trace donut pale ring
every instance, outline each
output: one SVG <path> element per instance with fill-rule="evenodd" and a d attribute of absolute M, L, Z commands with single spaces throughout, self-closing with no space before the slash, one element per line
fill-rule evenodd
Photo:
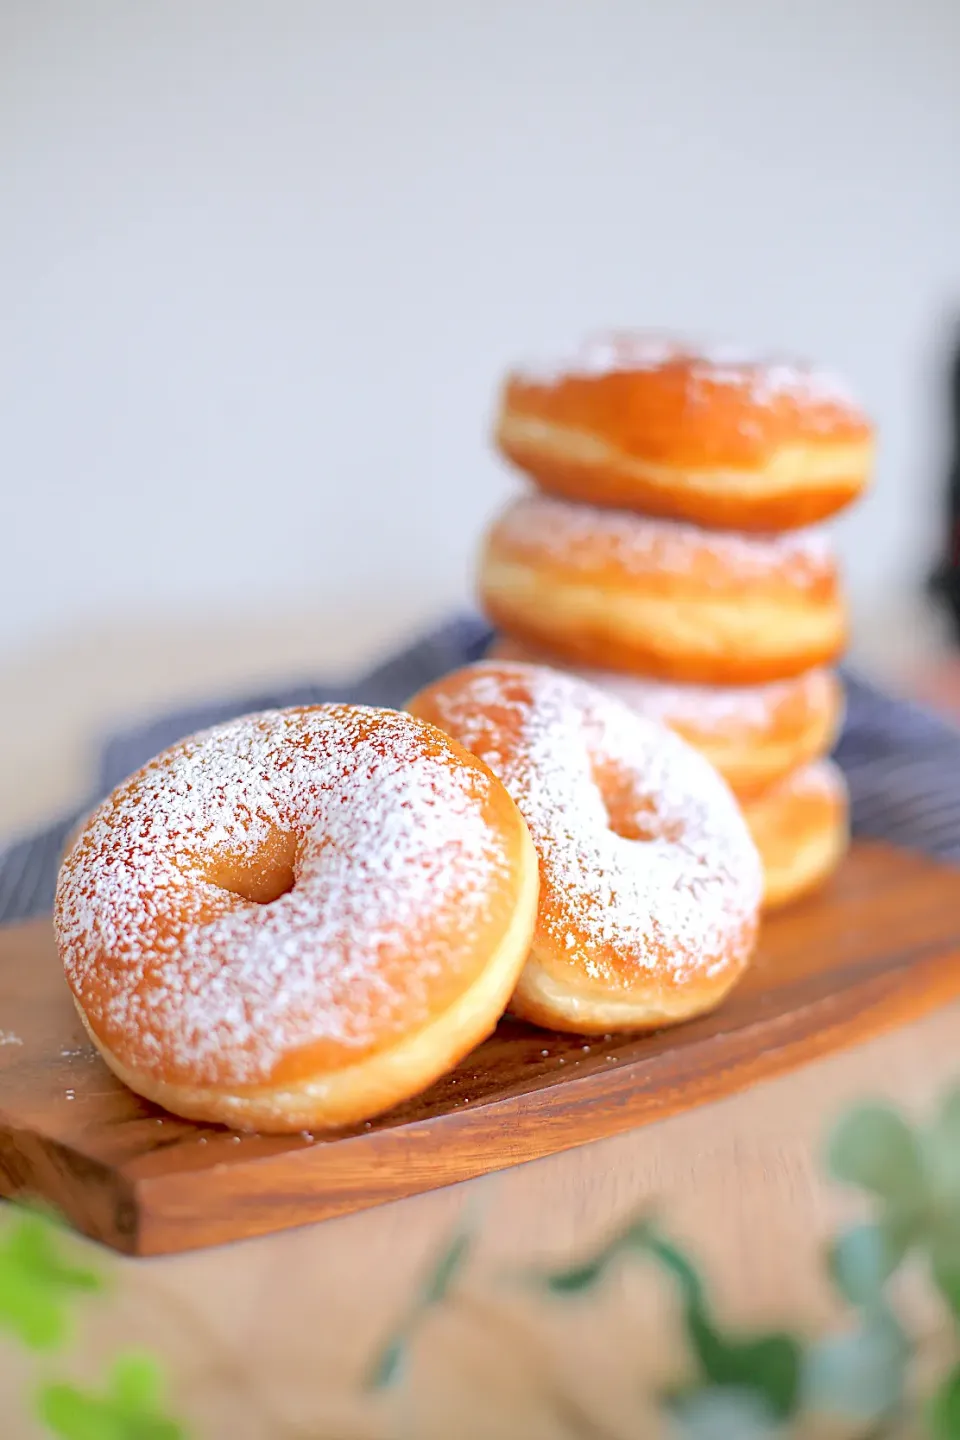
<path fill-rule="evenodd" d="M 533 495 L 512 502 L 489 531 L 479 573 L 482 604 L 495 624 L 514 637 L 564 659 L 593 667 L 685 681 L 735 685 L 787 678 L 837 658 L 846 643 L 846 614 L 835 558 L 822 535 L 806 531 L 764 538 L 719 532 Z"/>
<path fill-rule="evenodd" d="M 644 335 L 616 335 L 590 343 L 572 365 L 544 375 L 515 373 L 506 380 L 496 432 L 499 449 L 547 491 L 576 500 L 686 520 L 710 527 L 766 531 L 802 526 L 827 517 L 863 493 L 875 458 L 872 424 L 835 379 L 808 366 L 746 358 L 731 351 L 700 352 Z"/>
<path fill-rule="evenodd" d="M 524 821 L 500 782 L 448 737 L 408 715 L 344 704 L 262 713 L 199 734 L 160 755 L 112 794 L 91 817 L 64 862 L 58 882 L 55 921 L 60 952 L 80 1016 L 108 1065 L 136 1092 L 186 1117 L 278 1132 L 356 1123 L 420 1091 L 494 1029 L 525 961 L 537 908 L 537 861 Z"/>
<path fill-rule="evenodd" d="M 820 886 L 836 868 L 847 850 L 849 839 L 848 798 L 843 775 L 833 761 L 823 760 L 803 767 L 758 796 L 743 803 L 744 814 L 764 865 L 764 909 L 769 910 L 788 904 Z"/>
<path fill-rule="evenodd" d="M 843 715 L 843 689 L 835 673 L 819 667 L 791 679 L 750 686 L 709 686 L 648 679 L 579 667 L 574 674 L 617 696 L 634 711 L 668 726 L 708 758 L 740 798 L 751 796 L 832 749 Z M 554 665 L 553 658 L 505 638 L 496 643 L 492 652 L 497 657 Z"/>
<path fill-rule="evenodd" d="M 549 1028 L 586 1033 L 652 1028 L 680 1021 L 717 1006 L 744 970 L 754 947 L 761 890 L 760 861 L 733 796 L 711 765 L 676 736 L 582 681 L 539 666 L 484 662 L 456 672 L 420 692 L 410 703 L 413 712 L 447 730 L 498 773 L 527 821 L 540 861 L 540 907 L 532 949 L 509 1008 L 517 1015 Z"/>

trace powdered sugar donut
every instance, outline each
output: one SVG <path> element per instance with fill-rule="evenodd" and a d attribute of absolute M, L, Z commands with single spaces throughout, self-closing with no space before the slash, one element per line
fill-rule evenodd
<path fill-rule="evenodd" d="M 499 780 L 447 736 L 409 715 L 341 704 L 258 714 L 202 733 L 163 753 L 114 792 L 89 819 L 62 865 L 54 919 L 66 976 L 85 1026 L 110 1067 L 135 1091 L 187 1117 L 280 1132 L 350 1124 L 381 1111 L 427 1086 L 495 1027 L 524 963 L 536 915 L 538 866 L 526 825 Z"/>
<path fill-rule="evenodd" d="M 790 679 L 749 686 L 713 686 L 680 683 L 580 667 L 573 673 L 613 694 L 638 713 L 667 725 L 709 759 L 740 798 L 750 797 L 827 752 L 835 740 L 843 715 L 843 690 L 837 675 L 828 669 L 817 668 Z M 491 653 L 497 657 L 563 667 L 563 662 L 507 638 L 497 641 Z"/>
<path fill-rule="evenodd" d="M 511 503 L 490 528 L 481 562 L 480 591 L 485 611 L 504 632 L 576 664 L 685 681 L 735 685 L 787 678 L 836 659 L 846 643 L 846 613 L 835 554 L 821 533 L 805 531 L 773 536 L 739 535 L 531 495 Z"/>
<path fill-rule="evenodd" d="M 542 371 L 516 371 L 506 380 L 496 432 L 498 447 L 545 490 L 574 500 L 688 520 L 704 526 L 763 531 L 807 525 L 833 514 L 862 493 L 872 470 L 874 447 L 872 424 L 842 383 L 828 373 L 804 363 L 757 356 L 727 347 L 706 349 L 647 334 L 617 333 L 590 340 L 570 362 Z"/>
<path fill-rule="evenodd" d="M 771 910 L 787 905 L 816 889 L 834 872 L 849 848 L 849 802 L 845 780 L 839 768 L 827 759 L 801 767 L 743 804 L 744 815 L 761 857 L 764 869 L 764 909 Z"/>
<path fill-rule="evenodd" d="M 761 887 L 760 861 L 733 796 L 711 765 L 678 737 L 582 681 L 542 667 L 502 662 L 484 662 L 456 672 L 421 691 L 409 704 L 414 713 L 446 730 L 498 773 L 527 821 L 540 861 L 540 905 L 532 950 L 510 1005 L 517 1015 L 552 1028 L 586 1033 L 657 1027 L 689 1018 L 718 1004 L 743 972 L 755 943 Z"/>

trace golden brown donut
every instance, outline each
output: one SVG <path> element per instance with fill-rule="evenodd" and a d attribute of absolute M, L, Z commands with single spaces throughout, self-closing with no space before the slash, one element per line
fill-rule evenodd
<path fill-rule="evenodd" d="M 576 664 L 682 681 L 734 685 L 788 678 L 836 659 L 845 646 L 847 623 L 836 558 L 819 531 L 760 536 L 709 531 L 674 522 L 580 505 L 534 494 L 509 504 L 488 532 L 479 577 L 481 601 L 492 622 L 512 636 Z"/>
<path fill-rule="evenodd" d="M 421 691 L 409 704 L 413 712 L 450 733 L 498 773 L 527 821 L 540 861 L 540 910 L 530 956 L 509 1006 L 515 1014 L 548 1028 L 586 1033 L 653 1028 L 687 1019 L 718 1005 L 742 973 L 754 948 L 761 888 L 760 861 L 733 796 L 716 771 L 678 736 L 630 711 L 616 699 L 571 676 L 542 667 L 502 662 L 484 662 L 458 671 Z"/>
<path fill-rule="evenodd" d="M 845 781 L 838 767 L 829 760 L 817 761 L 798 770 L 759 795 L 743 803 L 743 812 L 764 865 L 764 910 L 772 910 L 788 904 L 818 887 L 834 872 L 846 852 L 849 841 L 849 805 Z"/>
<path fill-rule="evenodd" d="M 826 668 L 817 668 L 790 679 L 749 686 L 711 686 L 673 682 L 581 667 L 572 672 L 618 697 L 634 711 L 668 726 L 708 758 L 739 797 L 751 796 L 828 751 L 835 741 L 843 715 L 843 690 L 837 675 Z M 567 668 L 562 662 L 506 637 L 494 643 L 491 656 Z"/>
<path fill-rule="evenodd" d="M 570 365 L 543 373 L 514 372 L 505 383 L 495 434 L 500 451 L 549 492 L 579 501 L 687 520 L 703 526 L 769 532 L 806 525 L 833 514 L 861 494 L 869 480 L 874 458 L 873 428 L 867 417 L 835 378 L 804 364 L 755 358 L 727 348 L 710 352 L 644 334 L 615 334 L 588 342 Z"/>
<path fill-rule="evenodd" d="M 537 908 L 537 863 L 526 825 L 501 783 L 479 762 L 441 732 L 405 714 L 342 704 L 260 713 L 204 732 L 166 751 L 117 789 L 90 818 L 62 865 L 54 920 L 66 976 L 85 1027 L 111 1069 L 136 1092 L 186 1117 L 278 1132 L 353 1124 L 422 1090 L 493 1030 L 526 959 Z"/>

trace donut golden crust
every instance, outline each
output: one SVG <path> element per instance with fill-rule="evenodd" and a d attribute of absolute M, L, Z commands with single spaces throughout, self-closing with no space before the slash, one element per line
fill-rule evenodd
<path fill-rule="evenodd" d="M 762 537 L 707 530 L 531 494 L 510 504 L 489 530 L 478 576 L 482 605 L 493 622 L 511 636 L 574 664 L 689 682 L 734 685 L 785 679 L 834 660 L 845 647 L 847 620 L 836 561 L 825 539 L 815 531 Z"/>
<path fill-rule="evenodd" d="M 517 1015 L 545 1027 L 581 1033 L 649 1029 L 684 1020 L 717 1006 L 743 972 L 755 944 L 761 886 L 760 861 L 732 794 L 712 766 L 676 736 L 577 678 L 532 665 L 486 662 L 456 672 L 420 692 L 409 704 L 413 712 L 447 730 L 498 773 L 527 821 L 540 861 L 540 905 L 532 949 L 509 1008 Z"/>
<path fill-rule="evenodd" d="M 90 818 L 62 864 L 54 918 L 65 973 L 83 1022 L 107 1063 L 134 1091 L 188 1118 L 277 1132 L 351 1125 L 386 1109 L 426 1087 L 494 1029 L 526 959 L 537 910 L 537 860 L 527 828 L 505 789 L 484 766 L 445 735 L 406 714 L 334 704 L 259 714 L 204 732 L 166 751 L 114 792 Z"/>
<path fill-rule="evenodd" d="M 580 667 L 573 673 L 613 694 L 638 713 L 668 726 L 708 758 L 740 798 L 753 796 L 831 749 L 843 716 L 843 690 L 836 674 L 820 667 L 790 679 L 749 686 L 708 686 L 649 679 Z M 491 652 L 497 657 L 551 665 L 564 664 L 509 639 L 497 641 Z"/>
<path fill-rule="evenodd" d="M 761 856 L 764 868 L 764 909 L 769 911 L 784 906 L 815 890 L 834 872 L 847 850 L 849 841 L 848 795 L 842 773 L 832 761 L 824 760 L 805 766 L 765 792 L 743 803 L 744 815 Z"/>
<path fill-rule="evenodd" d="M 603 337 L 588 344 L 571 365 L 546 374 L 513 373 L 505 383 L 495 435 L 500 451 L 549 492 L 575 500 L 691 521 L 708 527 L 768 531 L 805 526 L 832 515 L 860 495 L 869 481 L 875 451 L 872 423 L 833 377 L 805 365 L 746 357 L 731 351 L 698 351 L 654 337 L 628 334 Z"/>

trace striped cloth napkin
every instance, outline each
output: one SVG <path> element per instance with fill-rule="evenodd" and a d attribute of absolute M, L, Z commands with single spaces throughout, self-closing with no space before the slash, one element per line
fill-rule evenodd
<path fill-rule="evenodd" d="M 851 789 L 853 833 L 890 842 L 960 864 L 960 730 L 911 703 L 891 697 L 853 675 L 845 674 L 847 717 L 835 754 Z M 195 731 L 250 711 L 339 700 L 399 708 L 417 689 L 450 670 L 484 656 L 493 634 L 481 619 L 467 616 L 454 618 L 352 683 L 339 686 L 305 685 L 167 714 L 148 725 L 115 735 L 104 745 L 93 803 L 160 750 Z M 0 923 L 22 920 L 50 911 L 57 873 L 66 839 L 82 812 L 74 812 L 45 829 L 0 849 Z"/>

